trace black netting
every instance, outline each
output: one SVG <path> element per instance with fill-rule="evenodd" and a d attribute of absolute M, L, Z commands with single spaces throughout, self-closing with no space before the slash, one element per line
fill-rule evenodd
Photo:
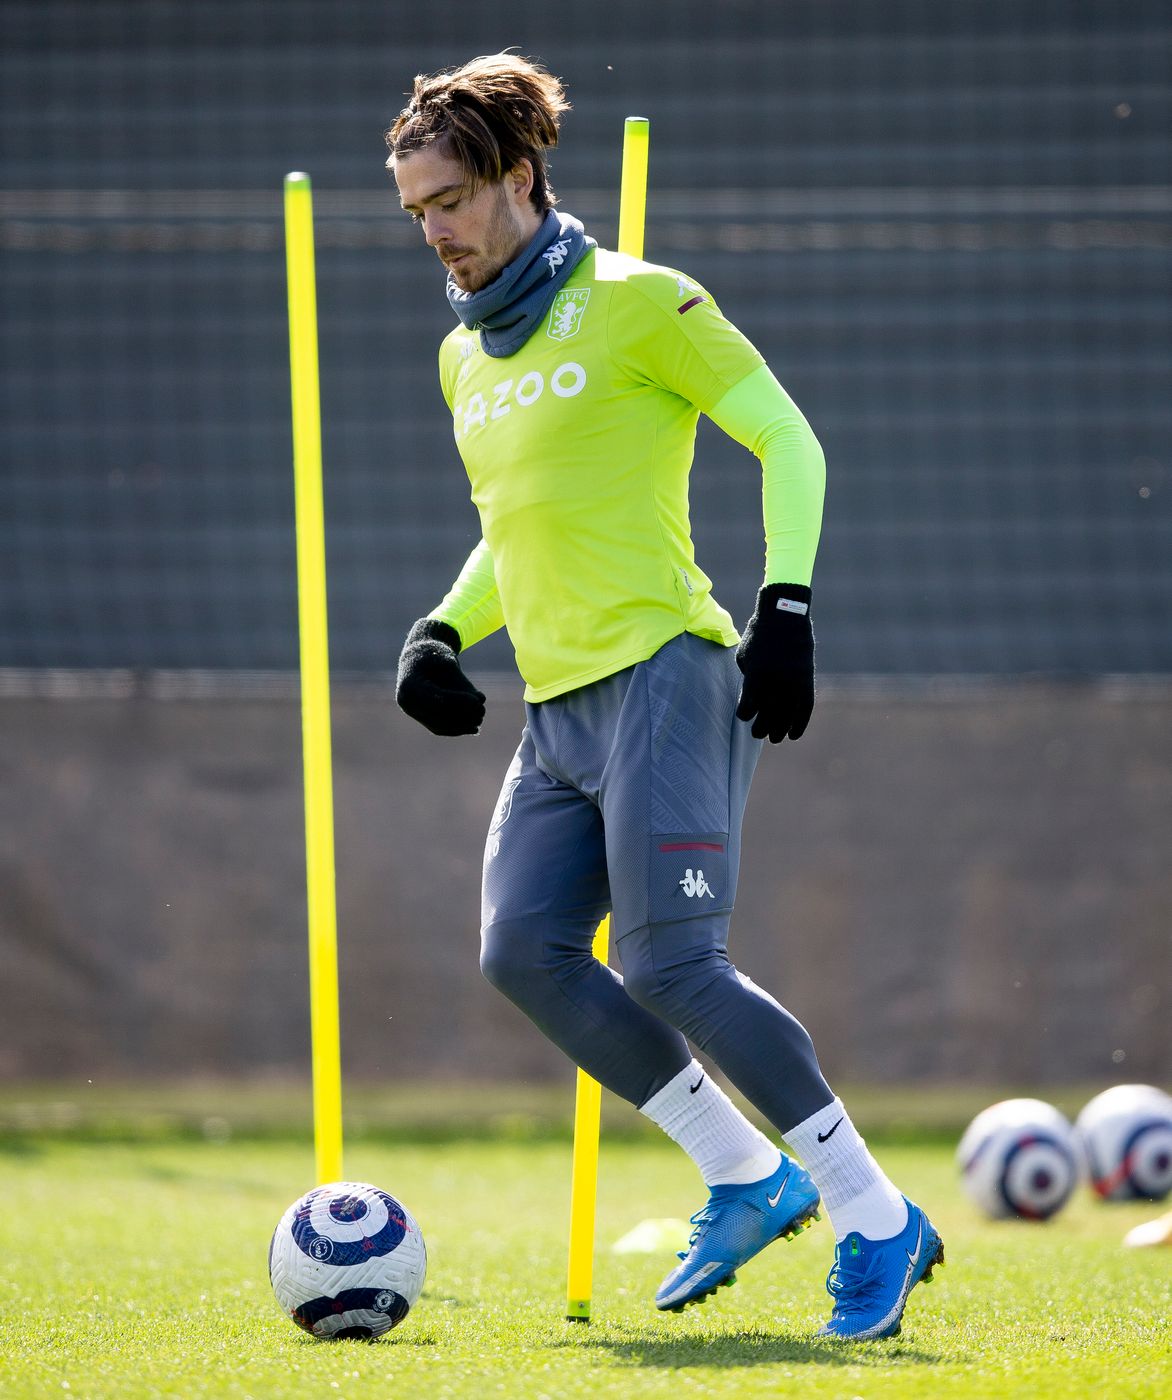
<path fill-rule="evenodd" d="M 0 66 L 3 423 L 0 427 L 0 666 L 294 668 L 297 654 L 281 185 L 286 170 L 309 169 L 316 196 L 332 661 L 339 670 L 387 669 L 408 624 L 443 593 L 478 534 L 435 377 L 435 347 L 450 324 L 438 268 L 390 194 L 381 137 L 414 73 L 513 44 L 565 77 L 574 103 L 553 172 L 564 206 L 613 243 L 623 115 L 637 110 L 653 122 L 647 255 L 699 277 L 758 345 L 817 428 L 831 468 L 827 521 L 814 587 L 824 672 L 1147 672 L 1172 670 L 1172 136 L 1172 18 L 1163 2 L 1021 4 L 1014 0 L 763 0 L 622 8 L 527 3 L 399 5 L 380 0 L 8 1 Z M 757 464 L 710 428 L 702 430 L 692 498 L 699 556 L 735 615 L 749 611 L 761 568 Z M 508 650 L 498 638 L 478 649 L 480 664 L 507 664 Z"/>

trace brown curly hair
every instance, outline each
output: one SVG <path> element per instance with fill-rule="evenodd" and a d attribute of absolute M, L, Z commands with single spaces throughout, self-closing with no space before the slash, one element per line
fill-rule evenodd
<path fill-rule="evenodd" d="M 539 63 L 505 52 L 478 57 L 462 65 L 415 78 L 410 101 L 384 135 L 391 154 L 386 163 L 389 170 L 395 161 L 441 141 L 443 152 L 458 159 L 472 188 L 501 181 L 524 157 L 531 161 L 535 175 L 531 201 L 539 214 L 552 209 L 558 201 L 549 183 L 546 152 L 557 145 L 560 115 L 571 108 L 560 81 Z"/>

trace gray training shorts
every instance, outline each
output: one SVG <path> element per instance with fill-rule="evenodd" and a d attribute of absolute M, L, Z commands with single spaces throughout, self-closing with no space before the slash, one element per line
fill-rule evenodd
<path fill-rule="evenodd" d="M 600 681 L 543 702 L 526 705 L 527 724 L 502 789 L 486 842 L 482 895 L 482 921 L 485 926 L 516 918 L 554 914 L 564 929 L 579 925 L 587 938 L 609 909 L 615 939 L 644 926 L 723 914 L 725 926 L 735 898 L 744 807 L 762 744 L 734 714 L 741 680 L 733 649 L 685 632 L 665 644 L 652 657 Z"/>

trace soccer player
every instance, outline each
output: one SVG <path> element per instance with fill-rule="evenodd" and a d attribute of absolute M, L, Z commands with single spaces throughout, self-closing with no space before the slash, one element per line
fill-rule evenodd
<path fill-rule="evenodd" d="M 484 974 L 577 1064 L 660 1126 L 693 1157 L 710 1192 L 681 1261 L 658 1289 L 657 1307 L 674 1311 L 705 1298 L 772 1240 L 797 1233 L 824 1203 L 837 1237 L 830 1318 L 818 1335 L 863 1340 L 897 1333 L 909 1292 L 944 1255 L 928 1217 L 887 1179 L 822 1075 L 809 1035 L 792 1015 L 730 962 L 726 940 L 738 876 L 741 818 L 763 740 L 799 739 L 814 707 L 814 657 L 810 583 L 822 512 L 824 458 L 809 425 L 750 343 L 690 276 L 599 248 L 576 220 L 557 210 L 546 163 L 568 103 L 559 81 L 539 65 L 502 53 L 416 80 L 410 102 L 385 135 L 401 202 L 447 270 L 447 297 L 459 322 L 439 348 L 440 379 L 483 532 L 446 597 L 410 630 L 400 657 L 396 699 L 406 713 L 440 736 L 476 733 L 486 702 L 460 669 L 461 653 L 505 625 L 525 684 L 526 724 L 488 832 L 483 871 L 481 964 Z M 742 638 L 715 598 L 689 537 L 688 480 L 700 412 L 762 460 L 765 576 Z M 687 1036 L 783 1136 L 804 1167 L 755 1129 L 692 1056 Z M 609 908 L 624 977 L 592 957 L 593 933 Z"/>

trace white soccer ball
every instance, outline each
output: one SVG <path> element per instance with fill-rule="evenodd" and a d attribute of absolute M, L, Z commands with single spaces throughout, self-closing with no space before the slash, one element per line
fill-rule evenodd
<path fill-rule="evenodd" d="M 426 1249 L 419 1225 L 399 1201 L 373 1185 L 338 1181 L 313 1189 L 288 1207 L 274 1231 L 269 1250 L 270 1280 L 280 1307 L 299 1326 L 319 1339 L 373 1338 L 400 1324 L 421 1295 L 426 1273 Z"/>
<path fill-rule="evenodd" d="M 1087 1103 L 1077 1117 L 1075 1128 L 1094 1191 L 1104 1200 L 1163 1199 L 1172 1189 L 1172 1097 L 1155 1087 L 1146 1085 L 1120 1085 L 1102 1092 Z"/>
<path fill-rule="evenodd" d="M 1072 1193 L 1080 1172 L 1073 1129 L 1064 1115 L 1053 1106 L 1038 1099 L 1021 1098 L 999 1102 L 980 1112 L 966 1130 L 958 1147 L 957 1158 L 966 1192 L 982 1211 L 994 1218 L 1016 1216 L 1029 1220 L 1044 1221 L 1061 1209 Z"/>

